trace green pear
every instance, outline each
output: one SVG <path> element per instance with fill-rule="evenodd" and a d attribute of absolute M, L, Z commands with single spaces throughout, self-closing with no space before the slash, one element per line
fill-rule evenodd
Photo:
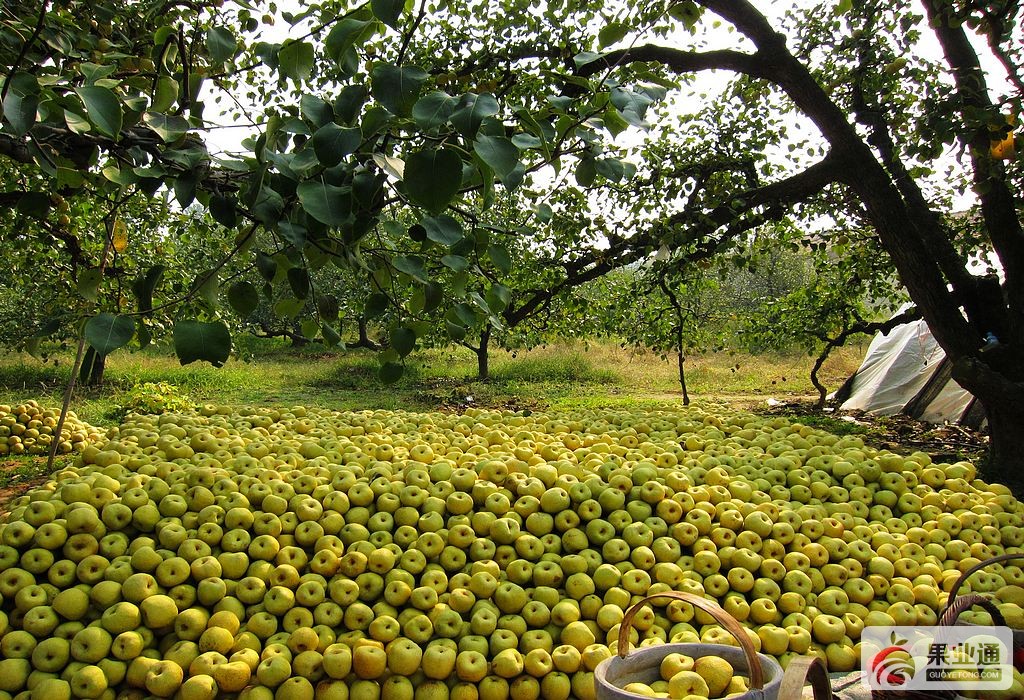
<path fill-rule="evenodd" d="M 283 682 L 277 689 L 274 695 L 275 700 L 314 700 L 315 694 L 315 690 L 309 680 L 301 677 L 291 677 Z"/>
<path fill-rule="evenodd" d="M 69 682 L 59 678 L 47 678 L 39 682 L 31 691 L 31 700 L 71 700 L 72 694 L 71 687 Z"/>
<path fill-rule="evenodd" d="M 102 669 L 95 665 L 85 665 L 73 674 L 69 683 L 73 695 L 78 698 L 93 699 L 98 698 L 104 694 L 108 687 L 108 681 Z"/>
<path fill-rule="evenodd" d="M 183 669 L 174 662 L 163 660 L 155 663 L 148 670 L 145 677 L 145 688 L 152 694 L 158 697 L 167 698 L 175 694 L 182 684 L 184 676 Z"/>
<path fill-rule="evenodd" d="M 188 678 L 181 686 L 178 694 L 179 700 L 215 700 L 219 691 L 217 683 L 214 678 L 208 675 L 196 675 Z"/>

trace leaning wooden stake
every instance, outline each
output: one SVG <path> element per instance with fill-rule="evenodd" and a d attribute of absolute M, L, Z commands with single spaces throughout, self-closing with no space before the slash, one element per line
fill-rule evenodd
<path fill-rule="evenodd" d="M 61 436 L 84 356 L 86 342 L 84 325 L 81 330 L 75 359 L 64 397 L 53 440 L 51 441 L 46 468 L 49 473 L 53 471 L 56 457 L 61 441 Z M 124 200 L 120 200 L 105 218 L 106 239 L 99 267 L 99 278 L 101 282 L 113 243 L 113 232 L 117 209 Z"/>
<path fill-rule="evenodd" d="M 55 430 L 54 438 L 51 442 L 47 462 L 47 472 L 53 472 L 56 456 L 59 449 L 63 429 L 78 376 L 81 366 L 86 344 L 85 336 L 83 331 L 79 340 L 75 359 L 68 384 L 66 388 L 60 413 Z"/>

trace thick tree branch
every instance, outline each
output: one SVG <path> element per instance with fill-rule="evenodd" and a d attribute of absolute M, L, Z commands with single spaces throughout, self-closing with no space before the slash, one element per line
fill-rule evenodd
<path fill-rule="evenodd" d="M 34 160 L 31 152 L 22 140 L 10 134 L 4 133 L 0 133 L 0 156 L 6 157 L 16 162 L 23 164 L 33 164 Z"/>
<path fill-rule="evenodd" d="M 830 184 L 838 182 L 844 165 L 832 154 L 803 171 L 783 180 L 742 191 L 707 213 L 697 207 L 684 209 L 654 224 L 646 231 L 631 237 L 613 239 L 607 249 L 589 251 L 564 266 L 565 279 L 542 290 L 536 290 L 521 305 L 504 311 L 503 318 L 510 327 L 514 327 L 558 295 L 602 276 L 613 270 L 641 260 L 664 243 L 684 253 L 677 265 L 711 258 L 732 241 L 769 221 L 782 219 L 787 213 L 786 206 L 812 197 Z"/>
<path fill-rule="evenodd" d="M 693 52 L 655 45 L 645 45 L 610 52 L 580 67 L 575 73 L 583 77 L 588 77 L 603 71 L 638 62 L 658 62 L 677 73 L 686 73 L 719 69 L 729 70 L 758 78 L 769 77 L 765 71 L 766 65 L 758 56 L 730 50 L 699 52 Z"/>

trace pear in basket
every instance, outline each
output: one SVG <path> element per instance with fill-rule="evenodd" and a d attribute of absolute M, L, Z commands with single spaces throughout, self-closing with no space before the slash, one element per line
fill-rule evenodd
<path fill-rule="evenodd" d="M 746 678 L 742 676 L 733 676 L 725 690 L 724 697 L 728 697 L 735 694 L 742 694 L 749 691 L 748 683 Z"/>
<path fill-rule="evenodd" d="M 646 697 L 654 698 L 659 697 L 658 693 L 650 686 L 641 682 L 632 682 L 624 686 L 623 690 L 627 692 Z"/>
<path fill-rule="evenodd" d="M 661 661 L 660 671 L 661 677 L 666 680 L 670 680 L 673 676 L 682 671 L 693 670 L 694 660 L 692 657 L 679 653 L 670 653 Z"/>
<path fill-rule="evenodd" d="M 673 698 L 683 698 L 690 695 L 694 695 L 706 698 L 711 697 L 709 686 L 703 677 L 695 671 L 681 671 L 672 677 L 669 681 L 669 695 Z"/>
<path fill-rule="evenodd" d="M 722 695 L 734 676 L 734 668 L 727 660 L 714 656 L 702 656 L 695 660 L 693 670 L 701 676 L 707 684 L 710 693 L 708 697 L 718 697 Z"/>

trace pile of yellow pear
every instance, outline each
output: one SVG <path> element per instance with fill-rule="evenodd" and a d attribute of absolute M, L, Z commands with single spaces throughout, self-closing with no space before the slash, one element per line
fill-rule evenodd
<path fill-rule="evenodd" d="M 0 700 L 176 698 L 206 700 L 232 693 L 249 700 L 513 700 L 594 698 L 594 667 L 613 653 L 624 611 L 649 594 L 679 589 L 712 598 L 744 625 L 756 647 L 786 664 L 796 655 L 817 654 L 836 672 L 859 664 L 859 637 L 865 625 L 932 624 L 960 573 L 992 555 L 1022 551 L 1024 509 L 1005 487 L 979 482 L 970 463 L 933 464 L 926 454 L 899 455 L 781 418 L 766 419 L 713 406 L 663 406 L 637 410 L 612 409 L 527 414 L 472 409 L 460 414 L 203 406 L 197 413 L 131 416 L 45 483 L 12 501 L 0 531 Z M 668 641 L 735 644 L 711 618 L 681 600 L 644 607 L 634 619 L 631 642 L 641 647 Z M 1011 624 L 1022 624 L 1024 570 L 1009 561 L 974 575 L 963 589 L 989 592 Z M 969 613 L 964 619 L 985 624 L 985 613 Z"/>
<path fill-rule="evenodd" d="M 16 406 L 0 405 L 0 455 L 41 454 L 48 454 L 55 435 L 59 417 L 59 409 L 41 407 L 34 399 Z M 96 443 L 104 439 L 103 431 L 80 420 L 73 411 L 69 411 L 62 427 L 58 453 L 65 454 L 83 449 L 86 445 Z"/>

